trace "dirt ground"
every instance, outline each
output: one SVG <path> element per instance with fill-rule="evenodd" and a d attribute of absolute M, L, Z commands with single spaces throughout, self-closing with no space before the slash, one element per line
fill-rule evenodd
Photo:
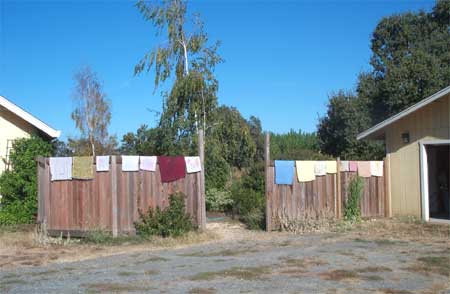
<path fill-rule="evenodd" d="M 0 232 L 0 293 L 389 293 L 393 294 L 422 293 L 450 293 L 450 225 L 423 224 L 410 220 L 376 220 L 366 221 L 350 230 L 340 227 L 334 232 L 297 235 L 276 232 L 270 233 L 247 231 L 239 223 L 227 221 L 217 221 L 209 223 L 207 232 L 200 234 L 195 233 L 181 239 L 156 239 L 145 244 L 100 245 L 72 244 L 36 245 L 34 231 Z"/>

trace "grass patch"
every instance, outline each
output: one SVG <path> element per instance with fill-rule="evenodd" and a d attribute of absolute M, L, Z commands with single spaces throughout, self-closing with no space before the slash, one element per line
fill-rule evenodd
<path fill-rule="evenodd" d="M 234 256 L 243 255 L 251 253 L 255 253 L 259 251 L 258 250 L 250 248 L 245 248 L 247 249 L 237 249 L 233 250 L 231 249 L 226 249 L 219 251 L 206 253 L 204 252 L 196 252 L 188 253 L 178 254 L 178 256 L 189 257 L 207 257 L 228 256 Z"/>
<path fill-rule="evenodd" d="M 358 272 L 363 273 L 367 273 L 384 272 L 390 272 L 393 270 L 389 268 L 384 266 L 369 266 L 367 267 L 362 268 L 355 270 Z"/>
<path fill-rule="evenodd" d="M 209 272 L 202 272 L 188 278 L 192 281 L 202 281 L 213 280 L 219 278 L 232 278 L 242 280 L 254 280 L 261 279 L 263 275 L 269 274 L 271 272 L 271 268 L 267 266 L 262 266 L 258 267 L 235 267 L 221 271 Z"/>
<path fill-rule="evenodd" d="M 118 272 L 117 275 L 122 277 L 126 277 L 133 276 L 137 275 L 139 273 L 127 271 L 120 271 L 122 272 Z"/>
<path fill-rule="evenodd" d="M 160 273 L 159 271 L 155 270 L 148 270 L 143 273 L 146 275 L 156 275 Z"/>
<path fill-rule="evenodd" d="M 376 275 L 371 275 L 367 276 L 359 276 L 363 279 L 369 281 L 381 281 L 385 280 L 381 277 Z"/>
<path fill-rule="evenodd" d="M 19 277 L 19 275 L 15 273 L 11 273 L 4 275 L 2 278 L 2 280 L 7 279 L 14 279 Z"/>
<path fill-rule="evenodd" d="M 320 278 L 321 277 L 326 280 L 338 281 L 350 279 L 355 279 L 359 278 L 358 274 L 356 271 L 346 270 L 332 270 L 334 271 L 325 272 L 320 274 Z"/>
<path fill-rule="evenodd" d="M 425 275 L 429 275 L 431 273 L 437 274 L 448 277 L 450 274 L 450 257 L 446 256 L 429 256 L 423 257 L 418 258 L 416 263 L 413 265 L 404 269 L 408 271 L 420 273 Z"/>
<path fill-rule="evenodd" d="M 32 272 L 28 274 L 31 276 L 36 277 L 40 277 L 54 274 L 60 272 L 56 270 L 47 270 L 49 271 L 36 272 Z"/>
<path fill-rule="evenodd" d="M 136 265 L 149 263 L 156 262 L 165 262 L 169 260 L 169 259 L 163 257 L 155 256 L 142 260 L 136 261 L 134 264 Z"/>
<path fill-rule="evenodd" d="M 91 284 L 86 284 L 80 285 L 85 288 L 86 288 L 87 292 L 90 293 L 124 293 L 140 291 L 148 291 L 156 289 L 153 287 L 148 286 L 144 285 L 126 284 L 120 283 L 93 283 Z"/>
<path fill-rule="evenodd" d="M 412 294 L 414 293 L 406 290 L 401 290 L 389 288 L 382 288 L 377 290 L 381 292 L 381 293 L 390 294 Z"/>
<path fill-rule="evenodd" d="M 217 293 L 217 290 L 214 288 L 193 288 L 187 293 L 192 294 L 213 294 Z"/>

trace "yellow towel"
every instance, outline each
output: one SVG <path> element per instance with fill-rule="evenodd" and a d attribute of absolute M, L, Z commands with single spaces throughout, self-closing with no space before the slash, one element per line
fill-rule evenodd
<path fill-rule="evenodd" d="M 73 157 L 72 176 L 73 178 L 78 179 L 93 179 L 93 160 L 91 156 L 84 156 L 80 157 Z"/>
<path fill-rule="evenodd" d="M 326 161 L 326 172 L 330 174 L 334 174 L 337 173 L 337 165 L 336 161 Z"/>
<path fill-rule="evenodd" d="M 300 182 L 307 182 L 315 180 L 315 161 L 296 161 L 296 168 L 298 180 Z"/>

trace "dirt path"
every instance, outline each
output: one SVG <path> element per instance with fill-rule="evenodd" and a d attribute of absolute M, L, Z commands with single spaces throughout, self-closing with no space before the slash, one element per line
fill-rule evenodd
<path fill-rule="evenodd" d="M 236 223 L 212 223 L 207 227 L 218 235 L 228 237 L 225 241 L 219 238 L 204 244 L 178 248 L 142 250 L 74 262 L 55 263 L 46 266 L 9 268 L 0 271 L 0 293 L 7 293 L 450 293 L 450 245 L 448 241 L 447 228 L 435 230 L 411 225 L 400 226 L 402 233 L 386 235 L 390 225 L 377 224 L 369 230 L 371 223 L 363 229 L 350 232 L 313 234 L 300 236 L 277 233 L 249 232 Z M 404 230 L 413 226 L 413 231 Z M 416 230 L 422 230 L 421 236 Z"/>

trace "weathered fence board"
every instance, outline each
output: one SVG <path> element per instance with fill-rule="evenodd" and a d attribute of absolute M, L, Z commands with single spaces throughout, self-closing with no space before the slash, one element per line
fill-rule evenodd
<path fill-rule="evenodd" d="M 94 172 L 94 178 L 90 180 L 84 180 L 50 181 L 49 159 L 38 159 L 38 221 L 46 222 L 49 233 L 58 234 L 84 235 L 87 231 L 96 230 L 105 230 L 112 231 L 115 236 L 120 233 L 131 234 L 135 233 L 134 224 L 139 218 L 139 211 L 146 213 L 149 208 L 159 207 L 164 210 L 169 204 L 169 196 L 174 193 L 181 192 L 185 194 L 186 211 L 200 228 L 205 224 L 205 213 L 201 211 L 204 207 L 204 193 L 200 190 L 203 185 L 201 176 L 203 172 L 187 174 L 185 178 L 169 183 L 162 183 L 158 165 L 155 172 L 144 171 L 128 172 L 123 172 L 119 157 L 111 156 L 110 170 L 106 172 Z M 94 163 L 93 170 L 97 169 Z"/>

